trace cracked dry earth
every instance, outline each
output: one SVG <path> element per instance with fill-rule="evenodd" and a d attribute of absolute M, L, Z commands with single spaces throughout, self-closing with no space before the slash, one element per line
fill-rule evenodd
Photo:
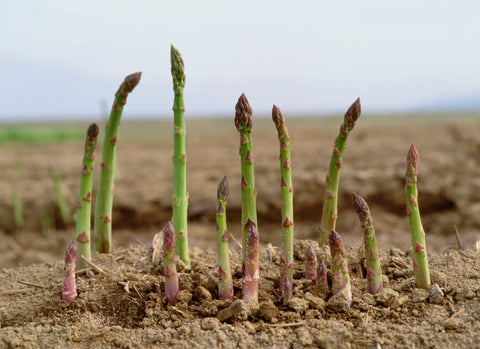
<path fill-rule="evenodd" d="M 308 245 L 313 245 L 318 256 L 330 265 L 328 247 L 320 248 L 315 241 L 296 240 L 294 250 L 295 258 L 294 297 L 288 307 L 282 304 L 279 292 L 279 255 L 275 248 L 262 248 L 259 304 L 243 303 L 241 299 L 240 250 L 233 248 L 232 255 L 235 301 L 216 301 L 216 254 L 211 250 L 192 249 L 192 270 L 186 272 L 179 263 L 180 293 L 175 306 L 166 307 L 162 263 L 152 262 L 152 249 L 137 244 L 118 249 L 111 255 L 94 255 L 93 261 L 108 273 L 102 274 L 90 269 L 78 275 L 79 300 L 69 304 L 60 299 L 63 272 L 61 263 L 37 264 L 15 269 L 3 269 L 0 273 L 0 348 L 7 348 L 250 348 L 255 347 L 280 348 L 480 348 L 480 252 L 475 250 L 451 250 L 447 253 L 430 256 L 431 282 L 436 284 L 434 292 L 415 288 L 410 253 L 394 248 L 381 252 L 381 259 L 384 276 L 384 290 L 373 296 L 365 293 L 366 283 L 361 246 L 347 249 L 352 283 L 353 300 L 351 306 L 304 278 L 305 252 Z M 8 290 L 27 289 L 23 292 L 7 295 Z M 37 285 L 28 287 L 25 282 Z"/>

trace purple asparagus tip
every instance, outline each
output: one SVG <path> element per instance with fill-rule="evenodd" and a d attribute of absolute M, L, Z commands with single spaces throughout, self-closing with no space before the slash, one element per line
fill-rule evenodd
<path fill-rule="evenodd" d="M 221 200 L 225 201 L 227 199 L 229 192 L 229 186 L 227 178 L 227 176 L 224 176 L 222 180 L 219 184 L 217 191 L 217 201 Z"/>
<path fill-rule="evenodd" d="M 357 98 L 354 103 L 350 106 L 346 113 L 344 117 L 345 123 L 347 127 L 350 131 L 354 126 L 356 121 L 359 117 L 361 113 L 361 107 L 360 98 Z"/>
<path fill-rule="evenodd" d="M 243 93 L 239 98 L 237 103 L 235 107 L 235 118 L 234 120 L 236 128 L 240 131 L 243 126 L 247 126 L 247 130 L 252 130 L 252 109 L 244 93 Z"/>
<path fill-rule="evenodd" d="M 64 265 L 65 273 L 62 292 L 62 299 L 68 302 L 71 302 L 77 299 L 77 290 L 76 285 L 75 270 L 77 255 L 77 247 L 74 240 L 66 248 Z"/>
<path fill-rule="evenodd" d="M 312 246 L 308 246 L 306 253 L 306 266 L 305 279 L 308 280 L 316 280 L 317 276 L 317 257 L 315 252 Z"/>

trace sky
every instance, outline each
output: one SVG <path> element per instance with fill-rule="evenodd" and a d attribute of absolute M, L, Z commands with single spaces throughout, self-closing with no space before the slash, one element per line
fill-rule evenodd
<path fill-rule="evenodd" d="M 85 0 L 81 1 L 48 0 L 3 0 L 0 15 L 0 120 L 96 118 L 102 113 L 101 104 L 111 105 L 114 93 L 125 76 L 136 71 L 143 71 L 142 81 L 130 96 L 124 111 L 124 118 L 170 116 L 173 99 L 172 82 L 170 74 L 170 45 L 174 43 L 184 58 L 186 74 L 185 99 L 187 117 L 233 115 L 236 102 L 241 93 L 246 93 L 255 114 L 269 114 L 274 103 L 286 114 L 342 113 L 357 97 L 361 97 L 363 113 L 394 112 L 451 108 L 480 108 L 480 20 L 480 2 L 476 1 L 322 1 L 318 0 L 224 1 L 160 1 Z"/>

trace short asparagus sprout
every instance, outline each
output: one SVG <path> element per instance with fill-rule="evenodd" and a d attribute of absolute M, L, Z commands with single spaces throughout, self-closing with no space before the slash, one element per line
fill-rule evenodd
<path fill-rule="evenodd" d="M 177 275 L 176 265 L 175 260 L 175 233 L 174 228 L 171 222 L 169 221 L 164 228 L 163 233 L 163 259 L 165 282 L 165 292 L 168 304 L 172 305 L 175 303 L 179 290 L 179 283 Z"/>
<path fill-rule="evenodd" d="M 74 240 L 66 247 L 64 266 L 65 273 L 62 292 L 62 299 L 68 302 L 71 302 L 77 299 L 77 294 L 76 281 L 75 270 L 77 255 L 77 248 Z"/>
<path fill-rule="evenodd" d="M 259 274 L 259 234 L 257 229 L 253 226 L 251 226 L 248 233 L 247 246 L 247 256 L 245 264 L 243 270 L 244 274 L 244 278 L 243 301 L 246 302 L 255 301 L 253 302 L 258 302 Z"/>
<path fill-rule="evenodd" d="M 321 245 L 326 244 L 329 235 L 332 230 L 335 230 L 338 212 L 337 211 L 337 206 L 339 179 L 339 175 L 342 164 L 342 159 L 349 133 L 354 128 L 356 120 L 360 117 L 361 109 L 360 99 L 358 98 L 350 107 L 347 111 L 344 117 L 344 122 L 342 123 L 338 137 L 336 138 L 330 163 L 328 173 L 326 177 L 326 188 L 320 230 L 320 239 Z"/>
<path fill-rule="evenodd" d="M 328 238 L 332 260 L 332 295 L 334 296 L 338 294 L 343 293 L 351 303 L 352 297 L 350 279 L 348 271 L 348 266 L 345 248 L 340 235 L 336 231 L 332 231 Z"/>
<path fill-rule="evenodd" d="M 383 287 L 382 280 L 382 274 L 376 240 L 375 231 L 373 226 L 373 222 L 367 202 L 360 196 L 354 193 L 353 194 L 353 201 L 354 207 L 358 215 L 364 237 L 364 242 L 367 267 L 367 292 L 371 294 L 376 294 Z"/>
<path fill-rule="evenodd" d="M 420 216 L 418 200 L 417 179 L 417 173 L 419 158 L 418 152 L 413 143 L 408 153 L 407 158 L 406 183 L 406 212 L 408 217 L 413 249 L 413 265 L 416 284 L 418 288 L 428 289 L 431 286 L 430 277 L 426 246 L 425 235 Z"/>
<path fill-rule="evenodd" d="M 49 172 L 52 179 L 57 200 L 57 203 L 62 221 L 63 225 L 68 225 L 72 220 L 70 213 L 69 205 L 68 204 L 63 190 L 61 181 L 58 173 L 55 167 L 50 167 Z"/>
<path fill-rule="evenodd" d="M 321 260 L 318 262 L 317 269 L 317 279 L 316 283 L 319 285 L 328 289 L 327 266 L 326 268 L 325 261 Z"/>
<path fill-rule="evenodd" d="M 285 304 L 292 298 L 293 272 L 294 267 L 293 254 L 293 237 L 294 233 L 293 202 L 293 188 L 291 174 L 291 162 L 290 141 L 286 121 L 280 109 L 274 104 L 272 111 L 272 118 L 277 129 L 280 146 L 281 198 L 282 230 L 281 257 L 280 264 L 281 264 L 280 277 L 280 288 Z"/>
<path fill-rule="evenodd" d="M 172 207 L 173 215 L 173 224 L 176 234 L 175 238 L 176 242 L 176 252 L 180 258 L 185 263 L 186 269 L 190 268 L 190 259 L 188 249 L 187 217 L 188 207 L 188 194 L 186 190 L 186 165 L 185 128 L 184 115 L 185 109 L 183 91 L 185 83 L 184 63 L 179 51 L 172 45 L 171 48 L 171 72 L 173 80 L 174 100 L 173 110 L 174 114 L 174 143 L 173 166 L 174 170 L 173 179 L 173 203 Z"/>
<path fill-rule="evenodd" d="M 96 199 L 94 227 L 95 233 L 95 250 L 104 253 L 110 253 L 112 248 L 112 213 L 114 190 L 114 181 L 116 162 L 116 152 L 118 140 L 118 131 L 124 106 L 125 106 L 129 93 L 136 87 L 140 80 L 141 76 L 141 72 L 137 72 L 126 77 L 120 86 L 116 93 L 109 119 L 105 127 L 105 133 L 103 143 L 101 168 Z"/>
<path fill-rule="evenodd" d="M 218 277 L 219 281 L 218 288 L 218 297 L 220 300 L 233 299 L 233 288 L 230 263 L 229 250 L 229 242 L 227 230 L 226 215 L 226 206 L 229 189 L 227 178 L 225 175 L 217 188 L 217 209 L 216 213 L 217 229 L 218 271 Z"/>
<path fill-rule="evenodd" d="M 91 261 L 91 212 L 92 190 L 92 186 L 94 166 L 95 151 L 99 129 L 97 123 L 92 123 L 88 128 L 84 150 L 84 154 L 81 172 L 80 186 L 77 210 L 76 233 L 76 242 L 79 256 L 84 256 L 87 260 Z M 87 266 L 86 262 L 80 258 L 77 267 L 82 268 Z"/>
<path fill-rule="evenodd" d="M 242 93 L 238 100 L 235 109 L 235 115 L 234 122 L 236 127 L 240 134 L 241 179 L 241 200 L 242 212 L 241 216 L 242 232 L 242 263 L 246 264 L 248 237 L 251 226 L 258 229 L 257 222 L 256 199 L 257 194 L 255 186 L 254 171 L 253 145 L 251 136 L 252 126 L 252 109 L 248 102 L 246 96 Z"/>
<path fill-rule="evenodd" d="M 306 253 L 306 260 L 305 279 L 308 280 L 316 280 L 317 278 L 317 257 L 315 251 L 312 246 L 308 246 Z"/>

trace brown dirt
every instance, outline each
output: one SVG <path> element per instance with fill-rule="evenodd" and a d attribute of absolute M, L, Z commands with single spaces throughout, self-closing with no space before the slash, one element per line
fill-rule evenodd
<path fill-rule="evenodd" d="M 240 318 L 218 321 L 218 312 L 229 307 L 231 303 L 207 300 L 215 293 L 215 258 L 212 252 L 203 253 L 195 247 L 194 271 L 181 274 L 182 300 L 172 310 L 164 307 L 162 267 L 150 262 L 152 237 L 171 216 L 172 169 L 171 160 L 170 122 L 124 123 L 121 128 L 113 221 L 115 252 L 108 256 L 95 256 L 94 260 L 112 272 L 107 276 L 91 274 L 79 276 L 80 299 L 69 306 L 60 300 L 62 270 L 60 261 L 66 245 L 73 239 L 74 225 L 63 226 L 57 218 L 51 236 L 43 236 L 40 230 L 40 214 L 53 212 L 58 217 L 52 185 L 48 176 L 48 167 L 56 166 L 73 208 L 77 189 L 82 144 L 34 145 L 5 144 L 0 147 L 0 158 L 3 168 L 0 186 L 0 265 L 0 292 L 27 287 L 17 281 L 38 283 L 48 288 L 0 297 L 0 347 L 126 347 L 272 347 L 337 347 L 341 344 L 354 348 L 399 347 L 476 348 L 480 332 L 480 256 L 475 249 L 457 252 L 448 248 L 455 245 L 454 224 L 458 227 L 464 247 L 472 247 L 480 237 L 480 168 L 479 123 L 471 117 L 451 118 L 409 116 L 386 119 L 362 117 L 348 141 L 341 174 L 338 229 L 349 249 L 349 260 L 353 281 L 353 302 L 350 310 L 342 313 L 338 305 L 328 303 L 329 297 L 301 280 L 305 242 L 297 242 L 296 311 L 279 304 L 277 256 L 270 262 L 266 250 L 262 256 L 261 312 L 235 308 Z M 231 120 L 195 120 L 188 123 L 188 189 L 190 193 L 189 224 L 190 244 L 204 250 L 214 248 L 215 225 L 214 220 L 216 187 L 224 174 L 229 176 L 231 195 L 227 209 L 229 229 L 238 239 L 240 214 L 238 136 Z M 300 118 L 289 121 L 292 144 L 293 179 L 295 187 L 295 232 L 298 239 L 317 239 L 327 166 L 340 118 L 315 119 Z M 410 241 L 404 210 L 404 184 L 405 156 L 411 143 L 415 143 L 420 153 L 419 186 L 421 211 L 429 247 L 433 282 L 437 282 L 446 294 L 439 303 L 431 303 L 425 293 L 414 288 L 408 252 Z M 254 145 L 260 232 L 263 245 L 280 246 L 280 218 L 277 139 L 270 120 L 257 119 L 254 128 Z M 354 190 L 370 203 L 382 255 L 383 269 L 389 281 L 381 297 L 364 295 L 365 281 L 361 275 L 360 228 L 350 200 Z M 20 191 L 24 204 L 26 223 L 22 230 L 15 229 L 12 216 L 11 188 L 16 162 L 21 164 Z M 238 252 L 234 250 L 235 290 L 237 298 L 241 297 Z"/>

